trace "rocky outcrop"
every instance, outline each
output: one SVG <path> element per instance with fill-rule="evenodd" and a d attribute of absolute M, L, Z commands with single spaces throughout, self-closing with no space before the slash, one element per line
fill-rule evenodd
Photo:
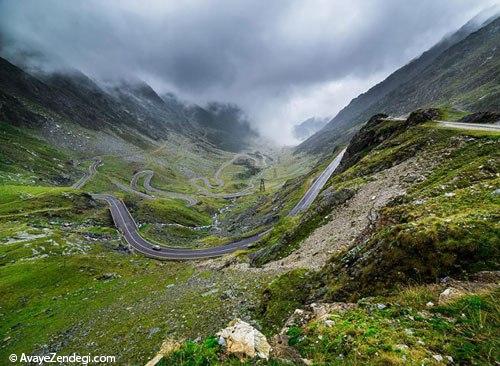
<path fill-rule="evenodd" d="M 440 115 L 440 111 L 438 109 L 434 108 L 430 108 L 428 109 L 419 109 L 411 113 L 407 119 L 406 122 L 407 127 L 412 126 L 433 120 L 438 119 Z"/>
<path fill-rule="evenodd" d="M 241 358 L 248 357 L 252 358 L 257 357 L 268 360 L 271 349 L 271 347 L 266 338 L 263 334 L 249 324 L 239 319 L 235 319 L 229 323 L 228 327 L 217 333 L 219 340 L 219 344 L 225 347 L 226 353 L 233 354 Z"/>
<path fill-rule="evenodd" d="M 491 123 L 495 123 L 500 121 L 500 112 L 486 111 L 484 112 L 478 112 L 470 114 L 466 116 L 459 120 L 460 122 L 469 123 L 487 124 Z"/>
<path fill-rule="evenodd" d="M 388 115 L 384 114 L 376 114 L 369 119 L 369 120 L 352 139 L 337 170 L 338 173 L 344 171 L 356 163 L 365 155 L 375 147 L 392 135 L 396 129 L 386 129 L 378 133 L 377 132 L 377 128 L 384 120 L 388 118 Z"/>
<path fill-rule="evenodd" d="M 371 151 L 389 139 L 405 131 L 410 127 L 439 118 L 439 110 L 432 108 L 427 109 L 420 109 L 412 112 L 405 121 L 396 120 L 392 120 L 385 114 L 377 114 L 371 117 L 369 120 L 352 139 L 348 146 L 337 171 L 337 173 L 344 171 L 355 164 Z"/>

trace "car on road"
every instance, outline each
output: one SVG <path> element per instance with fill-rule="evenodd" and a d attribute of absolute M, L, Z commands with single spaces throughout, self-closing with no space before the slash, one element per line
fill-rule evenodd
<path fill-rule="evenodd" d="M 153 245 L 152 248 L 153 250 L 160 251 L 161 249 L 162 248 L 158 245 Z"/>

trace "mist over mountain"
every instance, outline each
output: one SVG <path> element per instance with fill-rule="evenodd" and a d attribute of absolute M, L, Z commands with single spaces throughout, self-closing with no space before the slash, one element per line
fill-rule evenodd
<path fill-rule="evenodd" d="M 301 141 L 306 139 L 318 131 L 322 128 L 329 122 L 330 118 L 328 117 L 312 117 L 294 126 L 293 133 L 294 133 L 294 137 Z"/>
<path fill-rule="evenodd" d="M 347 131 L 357 128 L 375 114 L 383 112 L 395 116 L 403 115 L 417 108 L 432 106 L 452 107 L 460 110 L 477 111 L 484 109 L 499 110 L 499 92 L 498 87 L 500 80 L 499 72 L 500 58 L 497 45 L 500 39 L 498 12 L 491 9 L 487 12 L 480 14 L 468 22 L 456 32 L 446 37 L 420 56 L 396 71 L 380 83 L 355 98 L 345 107 L 320 131 L 298 146 L 297 151 L 310 151 L 319 152 L 329 148 L 339 138 L 344 138 Z"/>
<path fill-rule="evenodd" d="M 30 75 L 4 59 L 0 58 L 0 76 L 1 96 L 5 102 L 0 105 L 0 115 L 6 121 L 18 126 L 30 127 L 40 131 L 59 120 L 65 119 L 92 130 L 116 133 L 126 138 L 134 130 L 152 139 L 166 139 L 173 133 L 182 135 L 195 140 L 201 139 L 220 148 L 235 151 L 244 149 L 249 140 L 257 135 L 238 106 L 212 102 L 205 107 L 179 101 L 173 94 L 167 94 L 163 100 L 147 83 L 140 81 L 122 81 L 104 84 L 95 81 L 77 70 L 70 70 Z M 130 130 L 127 134 L 123 128 Z"/>
<path fill-rule="evenodd" d="M 71 3 L 59 0 L 37 1 L 15 1 L 5 0 L 0 3 L 0 55 L 29 72 L 35 69 L 49 72 L 70 68 L 78 70 L 96 80 L 145 80 L 159 95 L 172 91 L 182 99 L 203 106 L 212 101 L 239 105 L 248 115 L 248 119 L 261 134 L 283 143 L 293 143 L 293 124 L 314 115 L 334 115 L 354 97 L 383 79 L 395 69 L 402 66 L 437 42 L 445 35 L 456 30 L 476 13 L 492 4 L 493 0 L 469 1 L 430 1 L 408 2 L 380 0 L 369 2 L 355 0 L 348 5 L 343 1 L 276 1 L 271 4 L 266 1 L 194 1 L 184 5 L 173 2 L 154 1 L 146 9 L 133 0 L 104 2 L 96 0 Z"/>
<path fill-rule="evenodd" d="M 500 226 L 500 18 L 492 0 L 307 0 L 189 0 L 185 1 L 93 0 L 0 0 L 0 364 L 86 364 L 167 366 L 304 365 L 499 365 L 500 356 Z"/>

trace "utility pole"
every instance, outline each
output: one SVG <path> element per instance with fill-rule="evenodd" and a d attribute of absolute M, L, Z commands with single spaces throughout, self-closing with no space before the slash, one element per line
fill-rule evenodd
<path fill-rule="evenodd" d="M 265 183 L 263 178 L 261 179 L 260 180 L 260 191 L 263 192 L 265 191 Z"/>

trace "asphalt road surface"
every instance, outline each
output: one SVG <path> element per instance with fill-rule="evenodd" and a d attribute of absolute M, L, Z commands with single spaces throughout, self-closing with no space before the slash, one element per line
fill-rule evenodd
<path fill-rule="evenodd" d="M 121 232 L 127 242 L 134 250 L 143 254 L 148 257 L 157 259 L 180 260 L 190 260 L 217 257 L 233 252 L 239 249 L 245 249 L 260 239 L 266 232 L 261 233 L 244 239 L 216 247 L 201 249 L 191 249 L 161 246 L 159 250 L 153 249 L 157 246 L 149 242 L 140 236 L 137 226 L 126 206 L 121 200 L 111 195 L 101 194 L 96 194 L 92 196 L 97 199 L 104 200 L 109 204 L 111 212 L 115 225 Z"/>
<path fill-rule="evenodd" d="M 314 182 L 294 208 L 290 211 L 289 216 L 294 216 L 303 211 L 307 210 L 310 206 L 333 173 L 339 165 L 346 150 L 345 147 L 334 159 L 328 166 L 320 175 Z"/>
<path fill-rule="evenodd" d="M 215 188 L 210 182 L 207 177 L 195 177 L 190 180 L 191 184 L 195 186 L 198 190 L 202 194 L 209 197 L 229 199 L 236 198 L 252 194 L 254 190 L 255 186 L 252 184 L 248 187 L 241 191 L 230 193 L 214 193 L 207 190 Z M 222 164 L 217 170 L 214 175 L 214 179 L 218 187 L 223 187 L 225 184 L 224 180 L 221 177 L 223 170 L 240 158 L 246 158 L 254 160 L 257 164 L 259 163 L 256 158 L 245 153 L 239 153 L 234 156 L 230 159 Z M 204 183 L 206 187 L 200 186 L 197 182 L 201 180 Z M 262 166 L 266 167 L 267 165 L 264 160 Z"/>
<path fill-rule="evenodd" d="M 144 182 L 143 184 L 146 191 L 151 194 L 156 195 L 161 195 L 176 199 L 180 199 L 187 202 L 188 206 L 192 206 L 197 204 L 198 202 L 194 197 L 181 193 L 169 191 L 165 191 L 152 187 L 151 180 L 154 174 L 153 170 L 143 170 L 135 173 L 131 181 L 131 188 L 137 191 L 139 190 L 137 183 L 138 179 L 142 176 L 144 176 Z"/>
<path fill-rule="evenodd" d="M 112 217 L 116 227 L 118 228 L 131 248 L 151 258 L 167 260 L 190 260 L 217 257 L 233 252 L 240 249 L 245 249 L 262 238 L 269 230 L 263 232 L 244 239 L 216 247 L 201 249 L 189 249 L 155 245 L 142 238 L 138 232 L 138 228 L 126 205 L 120 199 L 108 194 L 95 194 L 92 196 L 96 199 L 104 200 L 109 204 Z M 313 184 L 306 193 L 301 201 L 297 204 L 295 214 L 308 208 L 314 200 L 323 186 L 339 164 L 345 151 L 344 148 L 335 158 Z"/>
<path fill-rule="evenodd" d="M 92 163 L 89 167 L 87 172 L 81 177 L 79 181 L 72 185 L 72 188 L 77 189 L 81 189 L 97 172 L 97 167 L 101 164 L 101 160 L 98 158 L 94 158 Z"/>
<path fill-rule="evenodd" d="M 494 131 L 500 131 L 500 121 L 495 122 L 497 123 L 487 124 L 467 123 L 461 122 L 445 121 L 439 120 L 433 121 L 444 127 L 463 129 L 471 130 Z M 406 118 L 396 117 L 389 117 L 386 119 L 397 121 L 406 121 Z"/>
<path fill-rule="evenodd" d="M 457 122 L 441 121 L 437 121 L 439 124 L 445 127 L 464 129 L 476 130 L 491 131 L 500 131 L 500 125 L 498 124 L 481 124 L 469 123 Z"/>

